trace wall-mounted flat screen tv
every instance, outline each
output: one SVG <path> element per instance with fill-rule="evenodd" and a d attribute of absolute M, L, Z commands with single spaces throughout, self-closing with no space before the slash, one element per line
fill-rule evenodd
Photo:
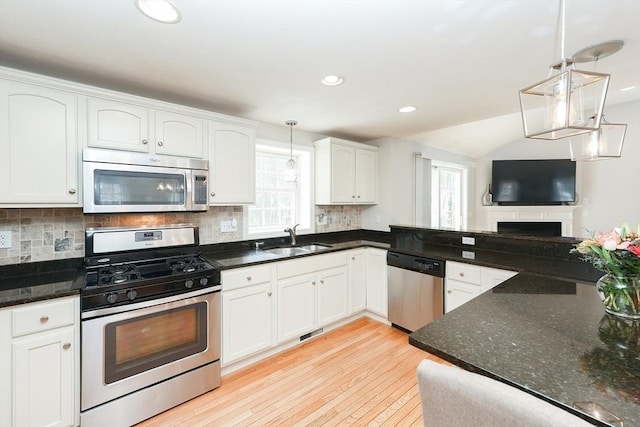
<path fill-rule="evenodd" d="M 492 166 L 492 185 L 493 201 L 501 205 L 556 205 L 569 204 L 575 202 L 576 169 L 576 162 L 566 159 L 553 159 L 549 160 L 494 160 Z"/>

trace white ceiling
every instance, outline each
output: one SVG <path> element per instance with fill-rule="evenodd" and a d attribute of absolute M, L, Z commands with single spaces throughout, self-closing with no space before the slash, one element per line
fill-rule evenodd
<path fill-rule="evenodd" d="M 182 13 L 182 21 L 175 25 L 160 24 L 141 15 L 131 0 L 0 0 L 0 64 L 279 125 L 290 119 L 298 120 L 300 130 L 361 141 L 387 137 L 407 138 L 477 158 L 495 146 L 522 137 L 517 90 L 547 77 L 548 65 L 561 59 L 557 31 L 559 0 L 468 0 L 458 1 L 312 0 L 286 1 L 264 0 L 173 0 Z M 607 104 L 640 99 L 640 0 L 567 0 L 566 57 L 587 46 L 618 38 L 626 43 L 621 51 L 597 62 L 597 71 L 612 74 Z M 492 130 L 486 139 L 472 139 L 477 128 L 457 125 L 478 121 Z M 324 87 L 319 80 L 326 74 L 339 74 L 346 79 L 341 87 Z M 512 131 L 497 132 L 487 119 L 498 116 Z M 418 106 L 416 113 L 399 114 L 397 108 L 408 105 Z M 594 62 L 580 68 L 593 71 Z M 636 90 L 620 91 L 635 84 Z M 458 138 L 455 129 L 463 129 Z"/>

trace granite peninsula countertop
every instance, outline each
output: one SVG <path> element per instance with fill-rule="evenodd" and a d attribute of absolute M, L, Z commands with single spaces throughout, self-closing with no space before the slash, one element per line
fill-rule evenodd
<path fill-rule="evenodd" d="M 624 427 L 640 426 L 640 323 L 622 320 L 605 313 L 593 283 L 559 279 L 526 273 L 521 273 L 409 335 L 411 344 L 470 371 L 480 373 L 521 389 L 586 419 L 596 425 L 609 425 L 583 413 L 573 407 L 576 402 L 595 402 L 624 420 Z"/>

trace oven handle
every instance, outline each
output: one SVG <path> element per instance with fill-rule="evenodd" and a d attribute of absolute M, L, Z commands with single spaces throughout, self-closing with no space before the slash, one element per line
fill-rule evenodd
<path fill-rule="evenodd" d="M 221 291 L 221 284 L 188 292 L 161 298 L 135 303 L 87 311 L 81 313 L 81 320 L 89 319 L 109 315 L 125 312 L 138 309 L 145 308 L 181 300 L 202 295 Z"/>

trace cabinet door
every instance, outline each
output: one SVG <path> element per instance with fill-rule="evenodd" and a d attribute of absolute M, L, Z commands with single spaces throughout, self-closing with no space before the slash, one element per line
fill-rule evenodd
<path fill-rule="evenodd" d="M 159 110 L 155 112 L 155 152 L 158 154 L 198 158 L 204 158 L 204 121 L 200 118 L 169 112 Z"/>
<path fill-rule="evenodd" d="M 491 289 L 496 286 L 517 274 L 517 272 L 506 270 L 484 267 L 482 270 L 482 284 L 483 290 Z"/>
<path fill-rule="evenodd" d="M 350 289 L 349 308 L 349 314 L 358 313 L 356 312 L 363 311 L 366 307 L 366 258 L 364 249 L 350 252 L 349 267 L 349 285 Z"/>
<path fill-rule="evenodd" d="M 331 187 L 332 203 L 354 203 L 356 198 L 355 191 L 355 148 L 334 143 L 331 146 Z"/>
<path fill-rule="evenodd" d="M 319 326 L 324 326 L 347 317 L 348 313 L 348 304 L 347 267 L 340 267 L 330 270 L 319 272 L 317 277 L 318 297 L 318 322 Z"/>
<path fill-rule="evenodd" d="M 445 314 L 452 310 L 469 301 L 482 293 L 482 288 L 478 285 L 457 281 L 452 279 L 446 278 L 445 281 Z"/>
<path fill-rule="evenodd" d="M 209 154 L 211 187 L 210 204 L 248 204 L 255 203 L 255 129 L 235 125 L 213 122 L 209 122 Z"/>
<path fill-rule="evenodd" d="M 273 343 L 272 328 L 274 298 L 272 292 L 271 283 L 268 283 L 222 293 L 222 304 L 223 308 L 222 315 L 223 328 L 222 343 L 222 364 L 226 365 L 241 358 L 271 347 Z"/>
<path fill-rule="evenodd" d="M 149 122 L 150 110 L 144 107 L 91 97 L 88 101 L 88 146 L 95 147 L 140 152 L 148 152 L 150 147 L 149 140 Z"/>
<path fill-rule="evenodd" d="M 356 149 L 355 156 L 356 161 L 355 166 L 356 175 L 355 179 L 356 197 L 356 203 L 377 203 L 377 152 L 368 150 Z"/>
<path fill-rule="evenodd" d="M 71 204 L 79 204 L 78 167 L 78 139 L 77 96 L 73 94 L 9 81 L 2 81 L 0 88 L 0 203 Z"/>
<path fill-rule="evenodd" d="M 74 351 L 71 345 L 74 341 L 74 335 L 73 328 L 62 328 L 53 331 L 36 334 L 23 338 L 14 340 L 13 348 L 14 370 L 13 392 L 14 400 L 14 424 L 18 426 L 67 426 L 74 425 Z"/>
<path fill-rule="evenodd" d="M 291 278 L 278 282 L 278 342 L 282 342 L 303 335 L 316 329 L 316 276 L 313 274 L 308 274 Z"/>
<path fill-rule="evenodd" d="M 368 249 L 366 260 L 366 298 L 367 310 L 378 314 L 386 318 L 388 310 L 387 268 L 386 259 L 386 251 L 377 249 Z"/>

